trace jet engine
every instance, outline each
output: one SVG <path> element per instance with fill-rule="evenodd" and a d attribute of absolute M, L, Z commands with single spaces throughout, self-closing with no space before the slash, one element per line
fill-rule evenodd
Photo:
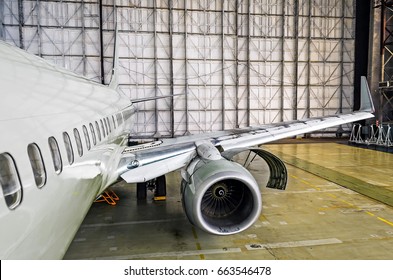
<path fill-rule="evenodd" d="M 188 218 L 192 224 L 201 229 L 212 234 L 223 235 L 235 234 L 248 228 L 258 219 L 262 208 L 262 200 L 258 185 L 253 176 L 243 167 L 239 164 L 222 158 L 213 160 L 208 160 L 197 156 L 189 165 L 185 171 L 183 171 L 182 194 L 183 207 Z"/>

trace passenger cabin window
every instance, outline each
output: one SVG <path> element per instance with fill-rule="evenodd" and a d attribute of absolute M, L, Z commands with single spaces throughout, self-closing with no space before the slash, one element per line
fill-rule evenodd
<path fill-rule="evenodd" d="M 71 166 L 74 162 L 74 154 L 70 138 L 67 132 L 63 132 L 63 139 L 64 141 L 67 154 L 68 161 Z"/>
<path fill-rule="evenodd" d="M 41 188 L 45 185 L 47 176 L 41 152 L 39 148 L 36 143 L 30 143 L 27 148 L 28 154 L 34 177 L 37 188 Z"/>
<path fill-rule="evenodd" d="M 106 136 L 104 127 L 102 119 L 100 119 L 101 128 L 102 130 L 103 138 L 107 137 Z"/>
<path fill-rule="evenodd" d="M 95 146 L 97 142 L 95 133 L 93 125 L 90 123 L 89 124 L 90 129 L 92 136 L 93 143 Z"/>
<path fill-rule="evenodd" d="M 62 172 L 62 161 L 60 152 L 57 141 L 56 140 L 54 137 L 49 137 L 48 140 L 49 145 L 52 158 L 54 167 L 56 173 L 59 174 Z"/>
<path fill-rule="evenodd" d="M 108 117 L 106 117 L 107 125 L 108 123 L 109 132 L 112 132 L 111 125 Z"/>
<path fill-rule="evenodd" d="M 107 135 L 109 135 L 108 126 L 106 118 L 102 119 L 104 120 L 105 130 Z"/>
<path fill-rule="evenodd" d="M 112 114 L 112 119 L 114 127 L 115 130 L 116 128 L 116 124 L 114 116 Z"/>
<path fill-rule="evenodd" d="M 6 203 L 9 209 L 15 209 L 21 203 L 22 197 L 22 189 L 19 177 L 14 160 L 8 153 L 0 154 L 0 183 Z"/>
<path fill-rule="evenodd" d="M 74 134 L 77 146 L 78 153 L 80 157 L 83 155 L 83 148 L 81 139 L 78 129 L 74 128 Z"/>
<path fill-rule="evenodd" d="M 91 144 L 87 128 L 84 124 L 82 127 L 86 143 L 87 149 L 90 150 L 91 148 Z"/>
<path fill-rule="evenodd" d="M 101 141 L 101 135 L 99 126 L 97 120 L 95 123 L 97 132 L 98 140 Z"/>

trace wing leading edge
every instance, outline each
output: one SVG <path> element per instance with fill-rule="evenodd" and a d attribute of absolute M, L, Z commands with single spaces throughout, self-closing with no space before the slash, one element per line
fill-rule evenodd
<path fill-rule="evenodd" d="M 185 136 L 172 139 L 165 139 L 154 145 L 146 145 L 126 148 L 123 153 L 123 159 L 119 166 L 119 174 L 126 182 L 131 183 L 147 181 L 149 180 L 186 166 L 197 153 L 197 147 L 201 141 L 209 142 L 221 151 L 225 151 L 233 149 L 244 148 L 259 145 L 278 140 L 328 128 L 375 117 L 374 116 L 374 107 L 366 78 L 362 76 L 361 81 L 361 105 L 359 110 L 354 112 L 292 121 L 230 130 L 214 132 L 198 135 Z"/>

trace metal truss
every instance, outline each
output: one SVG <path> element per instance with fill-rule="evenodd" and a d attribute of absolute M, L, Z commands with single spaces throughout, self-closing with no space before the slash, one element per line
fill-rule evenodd
<path fill-rule="evenodd" d="M 98 81 L 100 76 L 99 59 L 99 45 L 96 40 L 99 35 L 99 20 L 95 1 L 39 1 L 21 0 L 17 1 L 7 0 L 3 0 L 3 24 L 4 32 L 3 39 L 30 52 L 38 55 L 57 64 L 70 70 Z"/>
<path fill-rule="evenodd" d="M 382 19 L 381 30 L 381 40 L 382 68 L 382 81 L 389 81 L 393 80 L 393 20 L 393 1 L 389 0 L 384 0 L 379 3 L 380 4 L 374 8 L 380 7 L 382 11 L 381 12 Z"/>
<path fill-rule="evenodd" d="M 113 58 L 114 24 L 116 18 L 119 34 L 120 67 L 119 90 L 131 98 L 136 98 L 184 93 L 180 96 L 139 104 L 134 133 L 136 138 L 168 137 L 282 121 L 348 111 L 352 106 L 354 55 L 354 14 L 355 0 L 222 0 L 201 0 L 197 1 L 177 0 L 66 0 L 60 1 L 22 0 L 16 1 L 4 0 L 0 8 L 0 38 L 52 61 L 75 72 L 104 83 L 109 83 Z"/>
<path fill-rule="evenodd" d="M 381 10 L 381 28 L 380 33 L 381 43 L 381 63 L 382 83 L 380 83 L 379 91 L 380 95 L 380 103 L 379 114 L 378 118 L 380 121 L 389 122 L 393 121 L 393 1 L 389 0 L 383 0 L 375 2 L 375 9 L 380 8 Z"/>

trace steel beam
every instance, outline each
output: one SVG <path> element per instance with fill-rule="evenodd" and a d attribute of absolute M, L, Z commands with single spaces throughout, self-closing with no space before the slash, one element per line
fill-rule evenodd
<path fill-rule="evenodd" d="M 158 84 L 158 72 L 157 74 L 158 69 L 157 64 L 158 64 L 157 45 L 157 0 L 153 0 L 153 29 L 154 27 L 153 34 L 154 32 L 153 38 L 154 58 L 154 94 L 157 98 L 159 89 Z M 155 138 L 157 135 L 158 137 L 159 131 L 158 125 L 159 119 L 158 100 L 155 100 L 155 104 L 154 108 L 155 112 L 154 114 L 155 120 L 155 125 L 154 123 L 155 129 L 154 134 Z"/>
<path fill-rule="evenodd" d="M 42 56 L 43 51 L 42 48 L 42 39 L 41 32 L 42 34 L 41 27 L 41 20 L 39 14 L 40 16 L 41 6 L 40 0 L 37 0 L 36 2 L 36 6 L 35 8 L 37 16 L 37 28 L 38 46 L 38 54 L 41 58 Z"/>
<path fill-rule="evenodd" d="M 312 8 L 312 0 L 308 0 L 308 22 L 307 31 L 308 35 L 307 40 L 307 87 L 306 108 L 306 117 L 309 118 L 311 117 L 311 40 L 312 36 L 311 36 Z"/>
<path fill-rule="evenodd" d="M 23 49 L 25 48 L 24 43 L 24 36 L 23 32 L 24 22 L 24 15 L 23 0 L 18 0 L 18 5 L 19 27 L 19 46 L 22 50 Z"/>
<path fill-rule="evenodd" d="M 294 75 L 293 96 L 293 118 L 294 120 L 298 119 L 298 66 L 298 62 L 299 40 L 299 0 L 294 0 L 294 31 L 295 35 L 294 50 Z"/>
<path fill-rule="evenodd" d="M 248 1 L 247 10 L 247 67 L 247 86 L 246 84 L 247 90 L 247 116 L 246 125 L 250 127 L 251 111 L 251 96 L 250 79 L 251 81 L 250 72 L 251 65 L 250 60 L 250 51 L 251 31 L 251 0 L 246 0 Z"/>
<path fill-rule="evenodd" d="M 280 112 L 279 121 L 282 122 L 284 121 L 284 98 L 285 94 L 284 83 L 284 74 L 285 66 L 284 68 L 285 54 L 285 49 L 284 51 L 285 45 L 285 10 L 286 4 L 285 6 L 286 1 L 282 1 L 282 5 L 281 26 L 281 35 L 282 37 L 280 43 L 281 43 L 280 48 L 281 46 L 281 59 L 280 63 L 281 63 L 280 84 Z"/>
<path fill-rule="evenodd" d="M 85 16 L 84 12 L 85 8 L 85 0 L 82 0 L 81 5 L 81 25 L 82 39 L 82 61 L 83 67 L 82 71 L 84 76 L 88 75 L 87 74 L 86 67 L 87 62 L 86 61 L 86 40 L 85 21 Z"/>
<path fill-rule="evenodd" d="M 0 40 L 4 40 L 5 39 L 4 24 L 4 20 L 3 22 L 4 16 L 4 1 L 0 1 Z"/>
<path fill-rule="evenodd" d="M 185 132 L 186 135 L 190 134 L 189 127 L 189 95 L 188 97 L 189 91 L 188 70 L 188 64 L 189 66 L 188 57 L 188 33 L 187 29 L 188 19 L 188 5 L 187 7 L 188 0 L 184 0 L 184 49 L 185 47 L 184 54 L 184 58 L 185 62 L 184 69 L 184 75 L 185 83 L 184 81 L 185 105 L 185 123 L 186 127 Z"/>
<path fill-rule="evenodd" d="M 168 25 L 169 35 L 170 39 L 169 37 L 170 66 L 170 94 L 173 95 L 174 93 L 174 69 L 173 48 L 173 0 L 169 0 L 168 5 L 169 3 L 169 17 L 168 21 L 169 27 Z M 175 133 L 174 116 L 174 99 L 172 96 L 170 104 L 171 119 L 170 122 L 171 137 L 174 137 Z"/>
<path fill-rule="evenodd" d="M 342 11 L 341 17 L 342 15 L 341 22 L 342 27 L 341 30 L 341 47 L 340 58 L 342 62 L 341 65 L 340 80 L 340 84 L 339 91 L 340 89 L 339 108 L 339 113 L 342 113 L 343 111 L 343 100 L 344 96 L 343 89 L 344 89 L 343 85 L 344 67 L 344 62 L 343 64 L 344 58 L 344 50 L 345 46 L 344 41 L 345 32 L 344 34 L 345 24 L 345 0 L 341 0 L 341 7 L 342 5 L 341 13 Z"/>
<path fill-rule="evenodd" d="M 221 78 L 222 82 L 221 87 L 222 92 L 221 101 L 221 129 L 224 130 L 225 128 L 225 93 L 226 89 L 225 84 L 225 54 L 224 50 L 225 44 L 224 46 L 225 39 L 224 24 L 225 10 L 225 6 L 226 0 L 222 0 L 221 3 L 221 62 L 222 66 L 221 73 Z"/>
<path fill-rule="evenodd" d="M 99 23 L 100 49 L 100 80 L 103 85 L 105 84 L 105 76 L 104 57 L 104 48 L 103 29 L 103 5 L 102 0 L 99 0 L 98 5 L 99 3 Z"/>
<path fill-rule="evenodd" d="M 235 53 L 235 66 L 236 64 L 235 71 L 235 76 L 236 80 L 235 87 L 236 85 L 235 92 L 236 98 L 235 104 L 236 102 L 235 109 L 236 112 L 235 117 L 235 124 L 237 129 L 239 126 L 239 68 L 239 22 L 239 7 L 240 3 L 239 0 L 236 0 L 236 10 L 235 21 L 236 33 L 235 38 L 236 36 Z"/>
<path fill-rule="evenodd" d="M 369 71 L 368 69 L 369 77 L 369 83 L 370 89 L 375 107 L 375 114 L 378 120 L 382 123 L 382 114 L 380 114 L 380 96 L 378 88 L 379 86 L 379 81 L 381 81 L 381 69 L 382 65 L 381 56 L 381 25 L 382 13 L 381 9 L 376 7 L 372 6 L 371 10 L 370 23 L 370 28 L 369 65 Z M 370 5 L 373 5 L 372 0 Z"/>

